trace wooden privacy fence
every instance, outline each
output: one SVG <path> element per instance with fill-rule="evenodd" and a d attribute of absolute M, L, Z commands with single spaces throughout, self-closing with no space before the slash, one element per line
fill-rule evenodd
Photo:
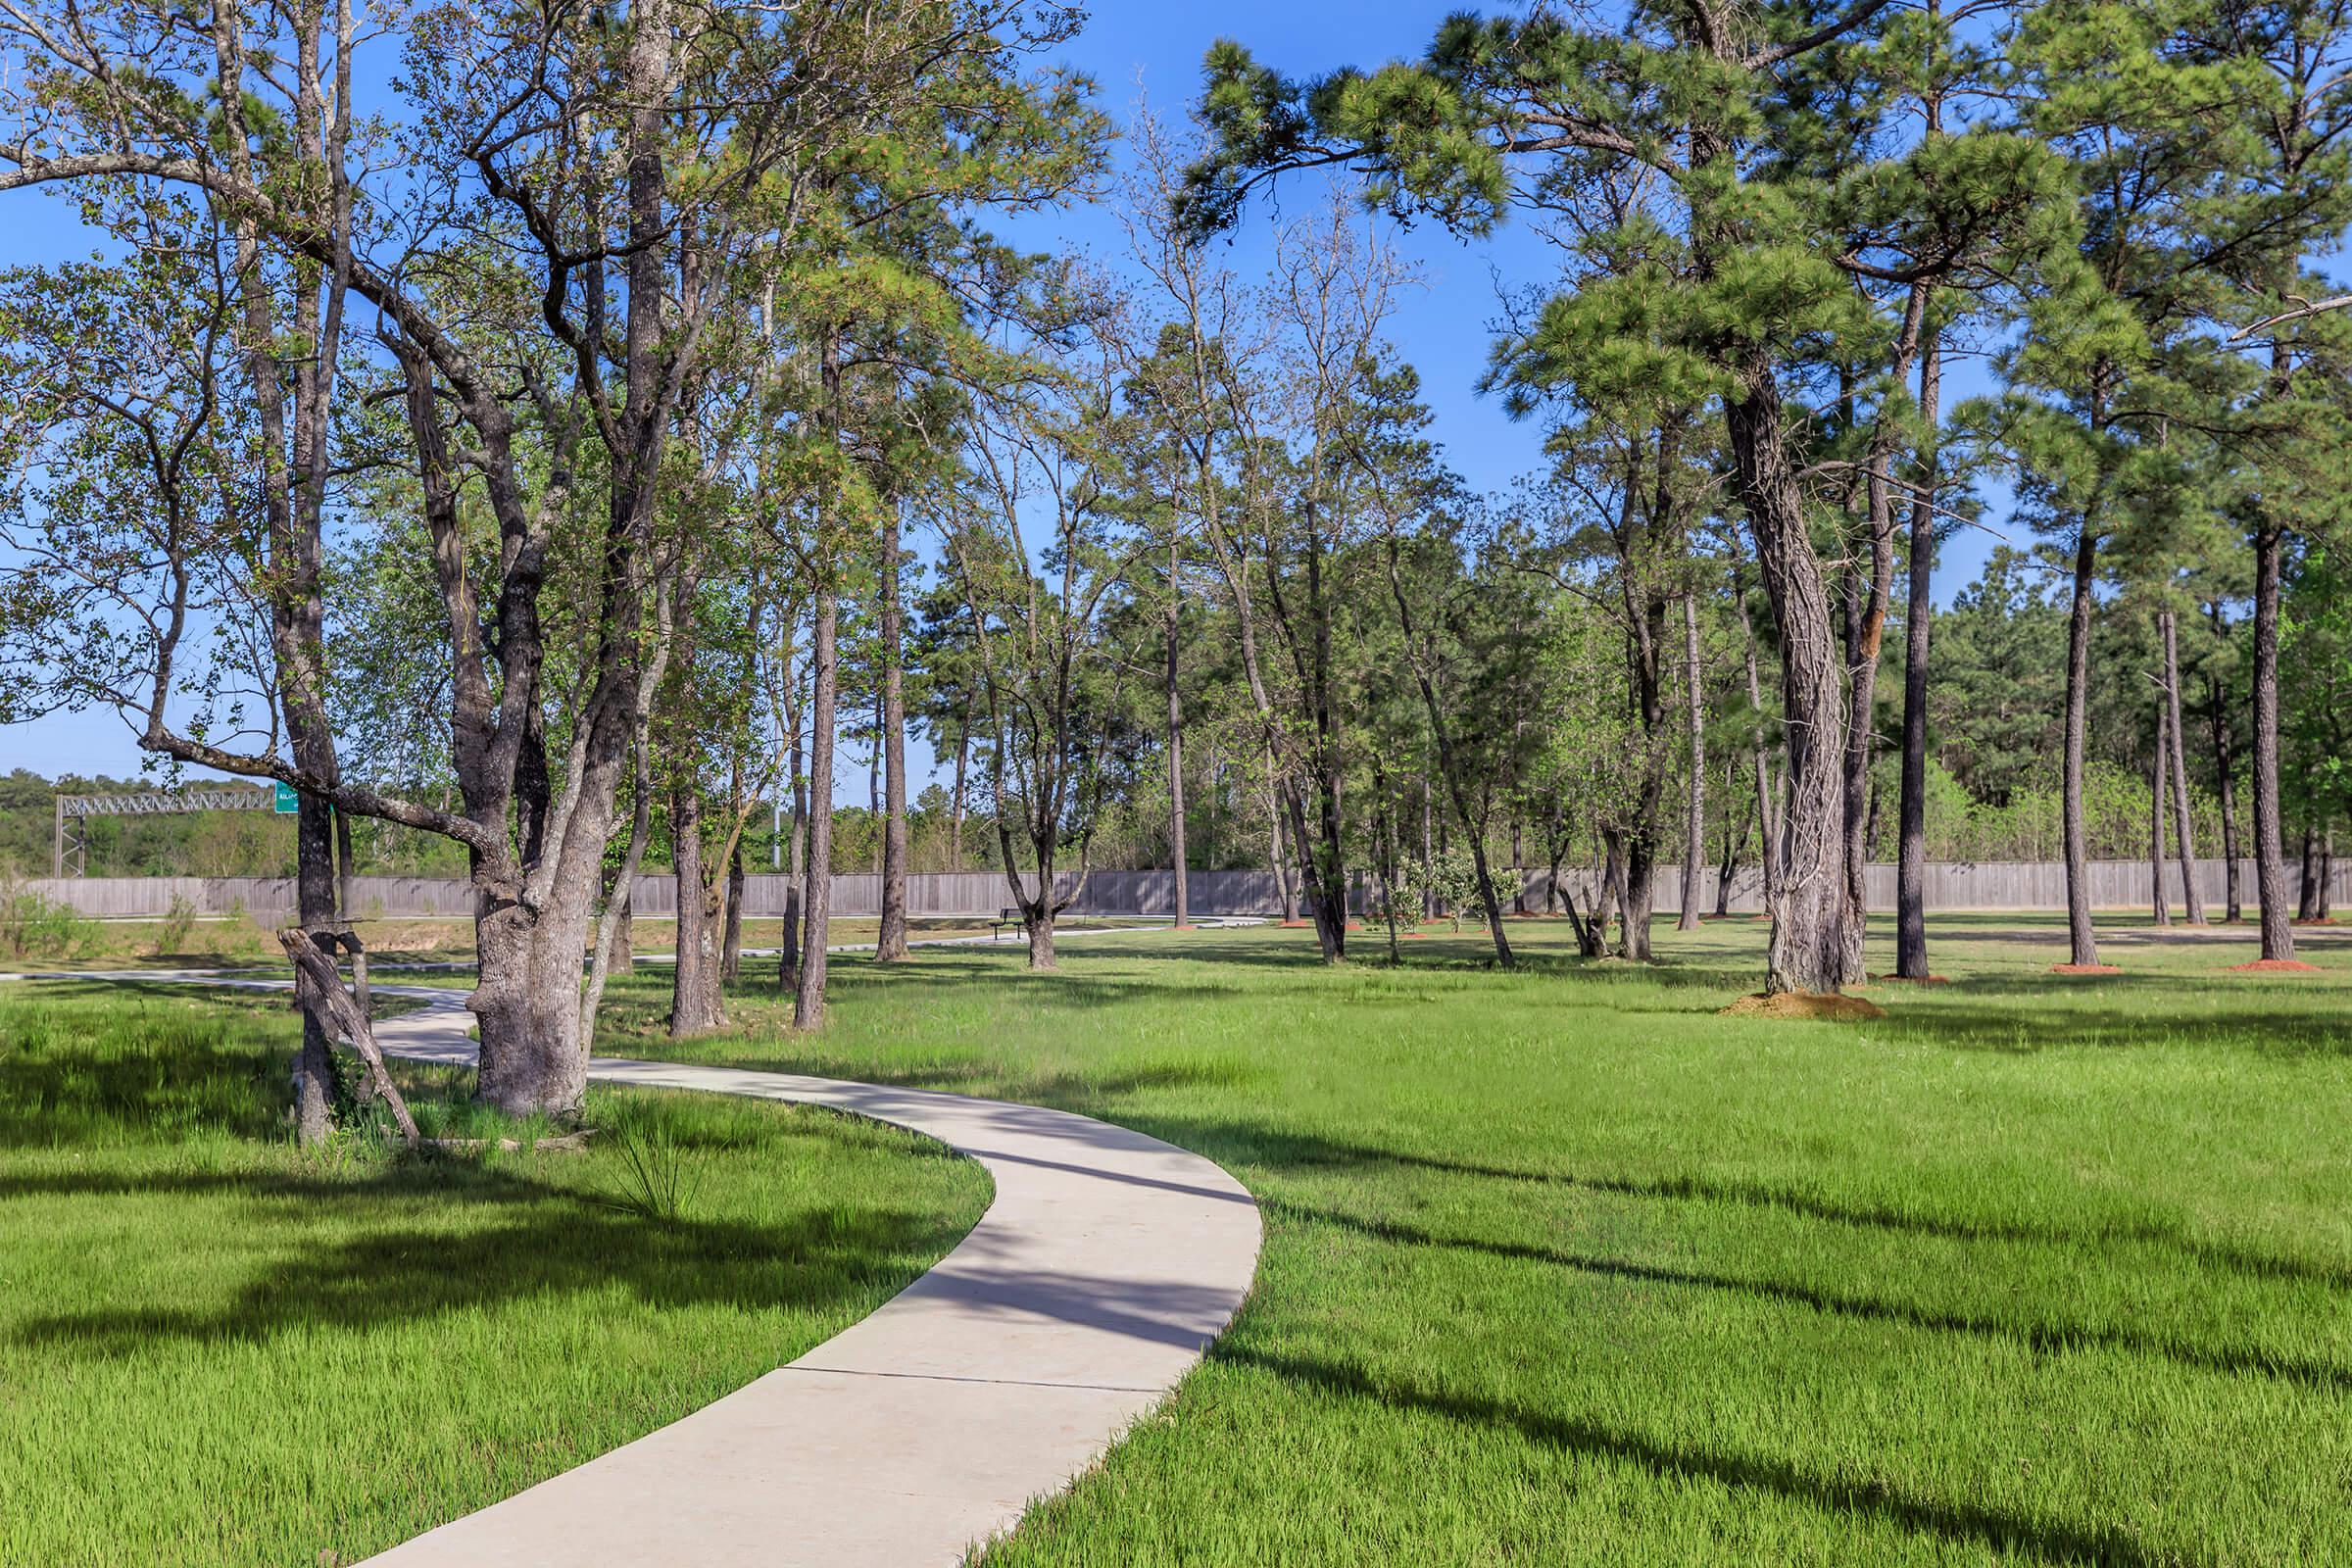
<path fill-rule="evenodd" d="M 268 925 L 290 921 L 296 901 L 292 877 L 40 878 L 20 885 L 93 917 L 162 918 L 178 909 L 201 916 L 249 916 Z M 2065 907 L 2065 868 L 2058 862 L 1931 862 L 1926 869 L 1925 903 L 1930 910 L 2053 910 Z M 460 878 L 366 876 L 354 879 L 353 913 L 360 917 L 466 917 L 473 911 L 472 889 Z M 1169 870 L 1095 870 L 1079 890 L 1075 872 L 1058 877 L 1061 892 L 1078 891 L 1073 914 L 1170 915 L 1175 878 Z M 992 915 L 1011 902 L 1004 878 L 994 872 L 916 873 L 908 877 L 909 913 L 916 915 Z M 1280 911 L 1275 877 L 1263 869 L 1191 872 L 1188 891 L 1191 913 L 1198 917 L 1277 915 Z M 2091 903 L 2099 907 L 2143 910 L 2152 905 L 2149 864 L 2140 860 L 2090 862 Z M 840 916 L 879 913 L 880 877 L 853 872 L 832 879 L 832 908 Z M 761 873 L 747 878 L 745 911 L 751 918 L 774 918 L 784 913 L 789 877 Z M 675 883 L 668 875 L 641 875 L 633 889 L 636 911 L 658 919 L 675 914 Z M 1888 863 L 1868 868 L 1869 906 L 1874 911 L 1893 909 L 1896 868 Z M 1762 907 L 1757 874 L 1750 868 L 1735 875 L 1729 908 L 1748 913 Z M 1680 868 L 1664 865 L 1655 878 L 1655 910 L 1680 912 Z M 2203 900 L 2218 914 L 2224 899 L 2224 864 L 2208 859 L 2198 866 Z M 1544 908 L 1547 873 L 1536 868 L 1523 874 L 1523 906 L 1538 913 Z M 1562 876 L 1583 908 L 1592 903 L 1592 872 L 1587 868 Z M 2333 876 L 2335 898 L 2352 904 L 2352 862 Z M 1711 868 L 1700 877 L 1701 909 L 1714 908 L 1717 875 Z M 2252 861 L 2241 861 L 2241 893 L 2249 908 L 2256 903 Z M 2177 907 L 2181 902 L 2178 864 L 2166 865 L 2166 890 Z M 2298 868 L 2289 863 L 2289 891 L 2296 891 Z"/>

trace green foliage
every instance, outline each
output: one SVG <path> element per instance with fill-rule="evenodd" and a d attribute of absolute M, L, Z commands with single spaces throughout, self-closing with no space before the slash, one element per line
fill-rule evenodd
<path fill-rule="evenodd" d="M 627 1166 L 621 1150 L 451 1152 L 410 1160 L 381 1138 L 347 1133 L 315 1152 L 296 1149 L 286 1133 L 286 1058 L 299 1027 L 280 1000 L 47 984 L 0 994 L 0 1376 L 12 1414 L 0 1427 L 0 1561 L 89 1568 L 126 1559 L 175 1566 L 354 1562 L 617 1446 L 733 1391 L 868 1314 L 956 1244 L 987 1205 L 986 1175 L 925 1140 L 848 1118 L 736 1098 L 591 1088 L 586 1119 L 669 1149 L 706 1174 L 690 1204 L 655 1225 L 608 1204 Z M 438 1135 L 495 1137 L 528 1130 L 474 1118 L 464 1074 L 395 1065 L 410 1102 Z"/>
<path fill-rule="evenodd" d="M 0 952 L 13 958 L 22 958 L 32 953 L 70 958 L 77 946 L 92 934 L 92 923 L 79 917 L 71 906 L 49 898 L 37 890 L 0 880 Z"/>

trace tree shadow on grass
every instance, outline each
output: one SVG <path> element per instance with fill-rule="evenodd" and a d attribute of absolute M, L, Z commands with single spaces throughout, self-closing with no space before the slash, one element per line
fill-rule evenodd
<path fill-rule="evenodd" d="M 581 1192 L 476 1169 L 458 1182 L 426 1183 L 406 1170 L 363 1183 L 220 1173 L 163 1172 L 136 1177 L 64 1173 L 16 1177 L 0 1184 L 0 1196 L 247 1196 L 266 1205 L 276 1219 L 237 1221 L 241 1227 L 279 1229 L 297 1248 L 295 1255 L 263 1268 L 231 1297 L 213 1306 L 157 1305 L 56 1313 L 25 1321 L 14 1337 L 45 1352 L 107 1358 L 133 1355 L 156 1341 L 250 1340 L 323 1328 L 366 1333 L 515 1301 L 593 1297 L 619 1285 L 648 1306 L 665 1309 L 707 1304 L 820 1310 L 884 1296 L 956 1244 L 964 1230 L 946 1216 L 886 1206 L 819 1203 L 768 1224 L 686 1216 L 658 1219 L 620 1209 Z M 298 1239 L 312 1225 L 340 1233 L 305 1248 Z M 431 1204 L 427 1224 L 403 1200 Z"/>
<path fill-rule="evenodd" d="M 1867 1202 L 1845 1201 L 1742 1178 L 1696 1174 L 1648 1177 L 1527 1168 L 1429 1154 L 1267 1126 L 1145 1113 L 1131 1118 L 1139 1129 L 1218 1159 L 1295 1173 L 1397 1168 L 1478 1179 L 1555 1185 L 1634 1200 L 1726 1203 L 1786 1212 L 1831 1223 L 1964 1243 L 1983 1242 L 2075 1248 L 2135 1246 L 2167 1250 L 2189 1264 L 2263 1279 L 2291 1280 L 2352 1291 L 2352 1263 L 2278 1255 L 2191 1235 L 2182 1227 L 2141 1220 L 2106 1220 L 2082 1230 L 2008 1217 L 1938 1214 Z"/>
<path fill-rule="evenodd" d="M 1389 1408 L 1420 1412 L 1466 1425 L 1516 1433 L 1526 1441 L 1639 1468 L 1667 1481 L 1700 1477 L 1725 1486 L 1775 1494 L 1839 1514 L 1884 1521 L 1925 1536 L 1975 1544 L 2055 1564 L 2099 1563 L 2124 1568 L 2153 1568 L 2189 1561 L 2169 1547 L 2160 1556 L 2131 1537 L 2113 1529 L 2069 1525 L 1963 1502 L 1941 1500 L 1875 1483 L 1856 1483 L 1808 1471 L 1783 1459 L 1711 1451 L 1482 1396 L 1406 1387 L 1338 1362 L 1250 1349 L 1226 1341 L 1210 1348 L 1212 1361 L 1265 1372 L 1307 1388 L 1367 1399 Z"/>
<path fill-rule="evenodd" d="M 2339 1003 L 2316 1000 L 2308 1006 L 2274 1004 L 2253 1011 L 2211 1017 L 2166 1013 L 2162 998 L 2152 999 L 2145 1011 L 2117 1006 L 1998 1004 L 1989 998 L 1967 1006 L 1896 1007 L 1867 1026 L 1872 1037 L 1897 1043 L 1918 1043 L 1945 1049 L 2012 1054 L 2034 1054 L 2053 1049 L 2086 1046 L 2118 1050 L 2180 1045 L 2186 1036 L 2212 1048 L 2250 1051 L 2268 1058 L 2352 1057 L 2352 1027 L 2347 1027 Z M 2204 993 L 2209 987 L 2183 985 L 2175 994 Z"/>
<path fill-rule="evenodd" d="M 1596 1256 L 1548 1246 L 1440 1236 L 1408 1224 L 1274 1200 L 1262 1204 L 1268 1212 L 1302 1223 L 1332 1226 L 1395 1245 L 1475 1252 L 1507 1260 L 1534 1262 L 1634 1283 L 1713 1291 L 1856 1320 L 2022 1345 L 2043 1355 L 2061 1355 L 2083 1349 L 2110 1349 L 2164 1359 L 2181 1367 L 2220 1375 L 2270 1377 L 2336 1393 L 2352 1389 L 2352 1368 L 2257 1348 L 2214 1348 L 2130 1328 L 2037 1323 L 1868 1298 L 1787 1282 L 1743 1278 Z"/>

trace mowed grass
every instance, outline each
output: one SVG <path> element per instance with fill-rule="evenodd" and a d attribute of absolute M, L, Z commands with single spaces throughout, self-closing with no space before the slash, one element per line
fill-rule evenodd
<path fill-rule="evenodd" d="M 78 919 L 27 942 L 22 951 L 0 951 L 0 972 L 48 971 L 96 972 L 156 967 L 281 970 L 285 962 L 272 926 L 242 916 L 171 921 L 144 919 Z M 474 957 L 472 922 L 466 918 L 385 917 L 354 920 L 374 965 L 470 965 Z M 915 943 L 991 937 L 1019 952 L 1024 942 L 1016 928 L 984 916 L 926 915 L 909 918 L 909 934 Z M 633 923 L 633 945 L 638 956 L 660 961 L 675 951 L 675 919 L 646 915 Z M 843 916 L 828 921 L 829 946 L 873 945 L 879 933 L 877 916 Z M 1163 917 L 1064 916 L 1059 925 L 1064 932 L 1166 923 Z M 774 950 L 782 941 L 783 921 L 758 918 L 745 921 L 742 941 L 748 950 Z M 773 957 L 754 956 L 745 961 L 773 975 Z"/>
<path fill-rule="evenodd" d="M 0 989 L 0 1563 L 53 1568 L 80 1564 L 347 1564 L 631 1440 L 753 1380 L 871 1311 L 959 1240 L 988 1202 L 986 1174 L 931 1142 L 827 1113 L 714 1096 L 591 1089 L 586 1120 L 599 1130 L 585 1152 L 470 1152 L 409 1160 L 356 1138 L 315 1154 L 293 1148 L 281 1122 L 294 1024 L 281 999 L 195 997 L 167 991 L 51 982 Z M 514 1132 L 436 1102 L 465 1090 L 461 1074 L 401 1068 L 425 1122 L 461 1137 Z M 654 1201 L 630 1173 L 633 1161 L 656 1175 Z"/>
<path fill-rule="evenodd" d="M 1309 932 L 1271 930 L 1094 938 L 1064 949 L 1059 975 L 1029 976 L 1012 954 L 939 949 L 898 969 L 842 961 L 827 1034 L 792 1038 L 760 985 L 733 997 L 734 1031 L 685 1043 L 659 1034 L 664 979 L 647 972 L 621 987 L 602 1047 L 1006 1096 L 1078 1109 L 1165 1137 L 1219 1160 L 1261 1200 L 1268 1230 L 1254 1294 L 1231 1331 L 1165 1408 L 985 1556 L 989 1564 L 2284 1564 L 2352 1562 L 2352 953 L 2312 943 L 2321 974 L 2233 975 L 2251 941 L 2153 946 L 2117 921 L 2113 979 L 2056 978 L 2051 921 L 1939 919 L 1932 934 L 1942 987 L 1872 987 L 1888 1017 L 1866 1025 L 1721 1019 L 1715 1010 L 1758 985 L 1764 926 L 1741 919 L 1660 936 L 1658 965 L 1576 961 L 1558 924 L 1514 920 L 1527 970 L 1492 972 L 1482 942 L 1440 929 L 1404 945 L 1405 966 L 1319 967 Z"/>

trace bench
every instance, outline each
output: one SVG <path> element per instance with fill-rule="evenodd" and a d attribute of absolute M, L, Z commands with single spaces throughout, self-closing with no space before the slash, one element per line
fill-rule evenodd
<path fill-rule="evenodd" d="M 1000 940 L 1004 929 L 1009 926 L 1019 934 L 1025 936 L 1027 931 L 1026 916 L 1021 909 L 1014 907 L 1002 907 L 998 918 L 992 922 L 992 942 Z"/>

